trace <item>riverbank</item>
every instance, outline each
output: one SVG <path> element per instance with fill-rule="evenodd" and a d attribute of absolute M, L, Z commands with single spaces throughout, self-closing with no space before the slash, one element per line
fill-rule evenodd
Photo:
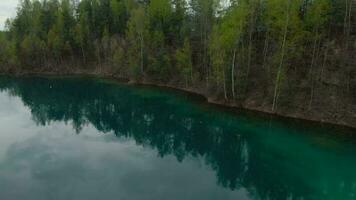
<path fill-rule="evenodd" d="M 78 70 L 72 71 L 66 70 L 61 72 L 49 71 L 39 71 L 35 72 L 27 71 L 23 71 L 15 73 L 0 73 L 4 75 L 25 76 L 86 76 L 109 79 L 127 84 L 149 86 L 173 89 L 200 96 L 204 98 L 208 103 L 228 108 L 249 110 L 250 111 L 262 113 L 274 116 L 301 120 L 305 120 L 318 123 L 335 125 L 355 129 L 356 127 L 356 115 L 352 115 L 353 111 L 350 111 L 351 115 L 343 115 L 339 113 L 331 113 L 331 111 L 327 109 L 322 111 L 314 110 L 301 110 L 284 107 L 279 108 L 276 112 L 272 112 L 270 104 L 257 104 L 254 97 L 250 97 L 245 101 L 235 101 L 227 100 L 212 93 L 205 87 L 187 87 L 174 81 L 166 83 L 147 79 L 133 80 L 116 74 L 108 73 L 98 70 Z"/>

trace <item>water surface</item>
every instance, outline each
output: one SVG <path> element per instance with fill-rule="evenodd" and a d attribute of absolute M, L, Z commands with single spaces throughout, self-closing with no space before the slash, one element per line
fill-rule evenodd
<path fill-rule="evenodd" d="M 86 78 L 50 78 L 30 77 L 24 78 L 0 77 L 0 199 L 9 200 L 25 199 L 30 200 L 165 200 L 296 199 L 322 199 L 339 200 L 356 199 L 356 137 L 354 131 L 308 123 L 303 121 L 284 120 L 242 112 L 232 113 L 206 105 L 194 98 L 171 91 L 145 87 L 129 86 L 108 81 Z"/>

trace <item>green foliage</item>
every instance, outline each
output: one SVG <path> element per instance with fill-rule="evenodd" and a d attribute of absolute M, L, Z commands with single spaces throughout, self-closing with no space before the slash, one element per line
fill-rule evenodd
<path fill-rule="evenodd" d="M 168 33 L 169 29 L 172 11 L 171 5 L 169 0 L 151 0 L 147 8 L 150 20 L 150 29 L 153 30 L 160 30 L 166 32 L 164 33 Z"/>
<path fill-rule="evenodd" d="M 272 55 L 271 64 L 274 68 L 273 67 L 275 74 L 280 73 L 280 78 L 277 78 L 282 80 L 285 75 L 283 75 L 284 71 L 285 71 L 283 66 L 288 63 L 288 60 L 300 60 L 302 54 L 303 48 L 303 39 L 305 35 L 305 31 L 303 28 L 303 23 L 302 19 L 300 15 L 300 8 L 302 4 L 302 0 L 293 0 L 289 1 L 283 0 L 269 0 L 267 6 L 267 10 L 265 16 L 265 22 L 269 32 L 270 38 L 275 43 L 275 48 Z M 279 67 L 282 67 L 281 71 L 280 72 Z"/>
<path fill-rule="evenodd" d="M 237 45 L 242 39 L 242 34 L 244 33 L 248 15 L 248 8 L 246 4 L 242 3 L 237 6 L 233 6 L 222 19 L 222 21 L 219 30 L 221 31 L 220 36 L 220 42 L 222 46 L 222 48 L 226 49 L 230 52 L 234 47 L 235 49 Z"/>
<path fill-rule="evenodd" d="M 54 57 L 54 59 L 60 59 L 62 52 L 64 44 L 64 42 L 58 31 L 54 28 L 52 28 L 48 33 L 48 37 L 47 35 L 48 41 L 47 40 L 48 45 L 49 49 L 50 49 L 52 54 Z"/>
<path fill-rule="evenodd" d="M 192 58 L 192 54 L 189 39 L 186 38 L 184 41 L 184 44 L 182 48 L 177 50 L 176 53 L 175 58 L 176 56 L 177 68 L 178 68 L 180 73 L 185 78 L 187 85 L 189 81 L 192 82 L 193 82 L 193 71 Z"/>
<path fill-rule="evenodd" d="M 1 69 L 7 66 L 5 65 L 13 66 L 17 65 L 17 61 L 18 61 L 17 57 L 16 46 L 15 40 L 12 40 L 8 41 L 5 33 L 4 32 L 0 32 L 0 62 L 1 64 L 0 69 Z"/>
<path fill-rule="evenodd" d="M 123 47 L 119 46 L 118 46 L 114 49 L 113 58 L 112 56 L 112 61 L 114 65 L 115 70 L 115 73 L 126 73 L 126 68 L 125 70 L 126 64 L 126 55 L 124 50 Z"/>
<path fill-rule="evenodd" d="M 131 16 L 128 22 L 128 28 L 126 36 L 128 41 L 129 48 L 128 49 L 128 54 L 130 73 L 133 76 L 137 76 L 144 73 L 145 51 L 145 47 L 146 39 L 148 36 L 148 29 L 147 31 L 148 23 L 148 19 L 144 8 L 141 6 L 131 11 Z"/>
<path fill-rule="evenodd" d="M 161 31 L 155 31 L 151 33 L 149 41 L 150 41 L 149 60 L 148 70 L 149 74 L 163 78 L 169 71 L 170 65 L 170 59 L 168 53 L 168 51 L 165 46 L 164 33 Z"/>
<path fill-rule="evenodd" d="M 222 45 L 220 32 L 220 28 L 218 27 L 214 27 L 211 37 L 211 40 L 209 48 L 209 52 L 211 57 L 212 63 L 212 75 L 215 80 L 216 80 L 218 86 L 225 81 L 224 79 L 225 69 L 227 66 L 225 61 L 226 59 L 226 54 L 225 50 Z"/>
<path fill-rule="evenodd" d="M 150 78 L 162 81 L 172 80 L 189 84 L 205 84 L 211 88 L 217 88 L 218 92 L 224 89 L 225 97 L 240 97 L 247 93 L 256 77 L 264 80 L 265 92 L 270 98 L 273 94 L 274 101 L 278 104 L 278 98 L 284 92 L 284 88 L 289 89 L 292 82 L 289 72 L 292 68 L 297 73 L 306 73 L 321 63 L 325 65 L 328 51 L 321 53 L 321 48 L 347 37 L 350 33 L 351 7 L 350 0 L 238 0 L 149 0 L 48 0 L 44 1 L 32 0 L 22 0 L 19 5 L 17 16 L 6 23 L 6 31 L 0 34 L 0 62 L 1 66 L 32 69 L 53 67 L 58 68 L 63 65 L 85 66 L 97 66 L 101 72 L 115 73 L 133 78 Z M 340 32 L 344 33 L 345 37 L 335 37 Z M 344 44 L 350 42 L 345 39 Z M 311 77 L 315 73 L 309 73 Z"/>
<path fill-rule="evenodd" d="M 127 13 L 128 7 L 126 1 L 120 0 L 110 0 L 110 4 L 112 20 L 112 27 L 111 25 L 112 32 L 118 33 L 119 34 L 123 36 L 125 35 L 125 32 L 127 24 L 126 23 L 128 19 L 128 11 Z"/>

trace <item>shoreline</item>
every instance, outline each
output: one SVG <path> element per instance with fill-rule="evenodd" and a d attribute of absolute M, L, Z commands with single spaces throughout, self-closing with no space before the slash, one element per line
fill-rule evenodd
<path fill-rule="evenodd" d="M 145 86 L 179 91 L 180 92 L 185 93 L 185 95 L 192 95 L 201 97 L 204 102 L 213 106 L 217 106 L 224 109 L 231 109 L 230 112 L 245 111 L 261 115 L 275 117 L 288 120 L 292 120 L 305 121 L 311 123 L 318 124 L 322 126 L 329 126 L 347 129 L 356 130 L 356 124 L 339 121 L 320 119 L 310 116 L 309 117 L 302 114 L 297 114 L 281 112 L 272 112 L 268 110 L 261 108 L 257 107 L 245 106 L 240 103 L 229 101 L 219 100 L 214 98 L 207 94 L 203 91 L 199 91 L 199 89 L 190 87 L 188 88 L 177 86 L 178 85 L 160 83 L 152 81 L 143 80 L 143 81 L 130 80 L 129 78 L 125 78 L 109 73 L 101 73 L 90 71 L 77 71 L 75 72 L 66 73 L 48 72 L 32 72 L 10 73 L 0 73 L 0 75 L 20 77 L 32 76 L 45 77 L 76 77 L 74 76 L 83 77 L 96 78 L 110 80 L 120 83 L 130 85 Z"/>
<path fill-rule="evenodd" d="M 192 95 L 202 97 L 204 100 L 204 102 L 212 106 L 216 106 L 225 110 L 230 109 L 229 111 L 235 113 L 239 111 L 243 111 L 252 113 L 260 115 L 273 117 L 285 120 L 289 120 L 304 121 L 310 123 L 317 124 L 323 126 L 327 126 L 340 128 L 352 130 L 356 130 L 356 124 L 339 123 L 325 120 L 318 120 L 311 118 L 304 117 L 300 117 L 293 115 L 289 115 L 281 113 L 265 111 L 261 109 L 255 108 L 244 107 L 243 105 L 232 102 L 225 102 L 217 100 L 207 97 L 207 95 L 201 92 L 199 92 L 193 89 L 181 88 L 173 85 L 165 84 L 141 82 L 135 82 L 131 83 L 127 82 L 126 83 L 115 79 L 115 77 L 101 77 L 104 78 L 109 78 L 119 82 L 131 85 L 146 86 L 164 89 L 173 90 L 185 93 L 187 95 Z"/>

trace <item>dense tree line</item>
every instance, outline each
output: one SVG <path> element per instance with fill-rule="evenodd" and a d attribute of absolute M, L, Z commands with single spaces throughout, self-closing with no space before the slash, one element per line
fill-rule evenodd
<path fill-rule="evenodd" d="M 35 70 L 39 71 L 90 70 L 138 79 L 146 79 L 165 82 L 174 81 L 187 87 L 202 87 L 207 88 L 218 96 L 230 100 L 246 100 L 256 90 L 262 91 L 264 99 L 268 100 L 272 111 L 276 111 L 285 98 L 294 93 L 303 91 L 305 107 L 312 108 L 316 97 L 325 98 L 319 92 L 326 83 L 328 90 L 336 85 L 349 97 L 356 99 L 352 92 L 355 88 L 355 60 L 352 56 L 355 52 L 355 19 L 356 5 L 350 0 L 173 0 L 20 0 L 16 18 L 7 21 L 7 30 L 0 35 L 0 61 L 6 70 Z M 330 70 L 334 72 L 335 76 L 329 74 Z"/>

